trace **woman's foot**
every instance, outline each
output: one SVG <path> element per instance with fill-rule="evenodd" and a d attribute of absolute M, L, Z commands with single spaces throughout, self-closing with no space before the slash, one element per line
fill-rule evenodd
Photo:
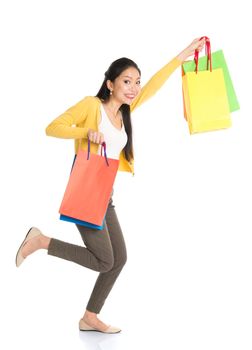
<path fill-rule="evenodd" d="M 32 227 L 28 232 L 24 240 L 20 246 L 17 253 L 16 258 L 16 266 L 19 267 L 26 257 L 33 253 L 34 252 L 39 249 L 48 249 L 49 244 L 50 242 L 50 238 L 43 235 L 40 230 L 35 227 Z"/>
<path fill-rule="evenodd" d="M 106 333 L 118 333 L 122 330 L 121 329 L 109 326 L 100 320 L 98 318 L 96 313 L 93 313 L 87 310 L 86 311 L 82 319 L 81 319 L 79 323 L 79 327 L 81 331 L 96 331 Z"/>
<path fill-rule="evenodd" d="M 105 323 L 98 319 L 97 314 L 91 312 L 86 310 L 86 311 L 83 317 L 84 322 L 89 326 L 98 330 L 102 332 L 106 331 L 109 327 L 109 325 L 105 324 Z"/>

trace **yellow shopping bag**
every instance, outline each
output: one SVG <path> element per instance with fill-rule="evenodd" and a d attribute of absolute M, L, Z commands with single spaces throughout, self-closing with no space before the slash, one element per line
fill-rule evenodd
<path fill-rule="evenodd" d="M 182 82 L 184 102 L 190 134 L 226 128 L 231 127 L 231 116 L 230 116 L 228 99 L 224 77 L 222 68 L 212 70 L 211 59 L 211 53 L 209 50 L 210 70 L 202 71 L 198 71 L 197 66 L 195 72 L 188 72 L 182 76 Z M 195 56 L 196 57 L 195 61 L 198 62 L 198 51 Z"/>

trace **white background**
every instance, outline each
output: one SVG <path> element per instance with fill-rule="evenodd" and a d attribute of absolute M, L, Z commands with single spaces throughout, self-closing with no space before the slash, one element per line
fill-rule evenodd
<path fill-rule="evenodd" d="M 172 3 L 159 0 L 152 2 L 110 0 L 10 1 L 1 1 L 0 10 L 1 52 L 1 214 L 1 296 L 0 300 L 1 348 L 40 349 L 154 349 L 251 349 L 252 304 L 251 263 L 251 200 L 252 196 L 251 179 L 251 102 L 249 78 L 250 72 L 251 40 L 245 32 L 251 21 L 246 1 L 209 3 L 196 0 Z M 223 48 L 242 109 L 232 114 L 233 126 L 227 130 L 190 136 L 183 115 L 180 68 L 175 72 L 156 95 L 132 115 L 135 145 L 135 176 L 119 172 L 115 186 L 114 202 L 128 247 L 128 261 L 105 305 L 100 316 L 107 323 L 122 327 L 123 331 L 120 335 L 78 334 L 78 320 L 82 315 L 97 276 L 95 272 L 56 258 L 47 256 L 45 251 L 39 251 L 28 259 L 20 269 L 16 269 L 14 262 L 16 251 L 30 226 L 37 226 L 47 235 L 79 244 L 81 240 L 75 226 L 58 220 L 58 211 L 73 158 L 73 141 L 46 137 L 45 128 L 52 120 L 86 95 L 95 95 L 101 85 L 104 73 L 113 60 L 125 56 L 135 60 L 142 70 L 142 84 L 193 40 L 202 35 L 210 36 L 213 51 Z"/>

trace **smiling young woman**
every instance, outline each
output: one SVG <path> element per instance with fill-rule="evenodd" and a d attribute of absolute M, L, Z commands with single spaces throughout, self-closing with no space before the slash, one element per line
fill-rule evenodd
<path fill-rule="evenodd" d="M 88 96 L 84 98 L 50 123 L 46 129 L 46 135 L 67 139 L 75 139 L 75 154 L 80 148 L 87 149 L 88 138 L 91 142 L 91 153 L 99 154 L 102 141 L 106 141 L 109 158 L 119 159 L 119 170 L 134 173 L 134 160 L 132 136 L 131 113 L 156 93 L 170 76 L 189 56 L 193 55 L 195 50 L 201 51 L 204 45 L 204 39 L 195 39 L 193 42 L 154 75 L 142 89 L 140 84 L 141 72 L 136 63 L 128 58 L 121 58 L 113 62 L 107 70 L 102 84 L 96 96 Z M 120 328 L 112 327 L 101 321 L 97 316 L 100 312 L 109 294 L 127 259 L 126 249 L 122 231 L 116 215 L 111 192 L 111 197 L 107 209 L 104 228 L 100 231 L 76 224 L 85 246 L 79 246 L 46 236 L 36 227 L 32 227 L 28 232 L 18 250 L 16 257 L 16 265 L 20 266 L 26 257 L 40 249 L 46 249 L 49 254 L 76 263 L 100 273 L 98 277 L 82 318 L 79 322 L 79 329 L 83 331 L 97 331 L 107 333 L 115 333 L 120 332 Z"/>

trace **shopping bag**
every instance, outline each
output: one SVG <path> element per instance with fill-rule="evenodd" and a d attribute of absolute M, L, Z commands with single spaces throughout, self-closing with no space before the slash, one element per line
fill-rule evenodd
<path fill-rule="evenodd" d="M 88 150 L 79 150 L 76 157 L 66 188 L 59 211 L 61 220 L 78 223 L 79 224 L 97 229 L 102 229 L 105 216 L 118 168 L 120 160 L 107 158 L 105 141 L 102 145 L 101 150 L 101 155 L 90 153 L 90 142 L 88 139 Z"/>
<path fill-rule="evenodd" d="M 104 226 L 104 220 L 102 224 L 103 225 L 95 225 L 85 221 L 74 218 L 64 215 L 61 214 L 60 216 L 60 220 L 66 221 L 72 223 L 83 226 L 97 230 L 102 230 Z"/>
<path fill-rule="evenodd" d="M 198 71 L 198 51 L 195 51 L 195 71 L 185 73 L 182 77 L 182 83 L 184 104 L 190 133 L 194 133 L 215 130 L 231 127 L 231 120 L 228 100 L 224 76 L 222 68 L 212 70 L 211 50 L 210 43 L 211 42 L 206 40 L 207 60 L 207 70 L 203 71 Z"/>
<path fill-rule="evenodd" d="M 60 220 L 66 221 L 72 223 L 74 223 L 80 225 L 97 230 L 102 230 L 104 225 L 104 220 L 101 226 L 92 224 L 82 220 L 77 220 L 79 219 L 74 218 L 64 215 L 60 214 Z M 71 172 L 75 163 L 76 157 L 77 155 L 75 154 L 73 162 L 71 169 Z"/>
<path fill-rule="evenodd" d="M 233 84 L 227 64 L 222 50 L 218 50 L 218 51 L 211 53 L 212 69 L 222 68 L 224 76 L 225 84 L 228 98 L 229 108 L 230 112 L 234 112 L 240 108 L 236 93 Z M 195 60 L 190 61 L 182 63 L 182 76 L 188 72 L 194 72 L 196 68 Z M 198 63 L 198 71 L 202 71 L 206 70 L 208 58 L 208 54 L 204 56 L 199 58 Z M 184 108 L 184 115 L 186 120 L 186 114 Z"/>

